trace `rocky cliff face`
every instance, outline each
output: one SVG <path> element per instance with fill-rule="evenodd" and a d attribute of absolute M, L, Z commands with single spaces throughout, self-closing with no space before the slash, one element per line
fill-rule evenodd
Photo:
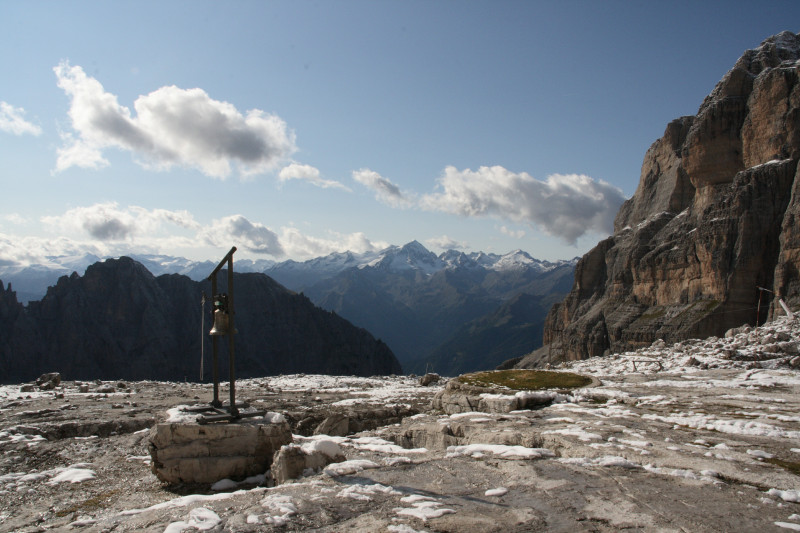
<path fill-rule="evenodd" d="M 757 49 L 746 51 L 702 104 L 696 116 L 675 119 L 645 155 L 638 189 L 616 216 L 614 234 L 586 254 L 576 266 L 574 286 L 564 301 L 553 307 L 546 320 L 544 338 L 558 358 L 573 360 L 640 347 L 661 338 L 669 342 L 691 337 L 719 335 L 732 326 L 763 321 L 776 312 L 778 296 L 793 306 L 800 305 L 800 227 L 800 180 L 798 176 L 800 144 L 800 36 L 785 31 L 764 41 Z M 532 364 L 531 358 L 519 365 Z"/>
<path fill-rule="evenodd" d="M 210 294 L 210 281 L 199 283 L 177 274 L 155 277 L 140 263 L 125 257 L 91 265 L 83 276 L 62 277 L 43 299 L 23 308 L 10 288 L 0 292 L 0 382 L 29 381 L 44 372 L 57 371 L 69 379 L 200 379 L 201 337 L 205 345 L 205 380 L 211 379 L 211 342 L 207 333 L 212 324 L 210 303 L 206 304 L 205 329 L 201 336 L 201 293 Z M 235 302 L 237 334 L 235 348 L 237 378 L 303 372 L 350 375 L 374 375 L 400 373 L 400 366 L 389 348 L 366 331 L 333 314 L 317 308 L 305 297 L 289 291 L 264 274 L 235 274 Z M 220 379 L 227 379 L 227 342 L 220 342 Z M 226 276 L 220 276 L 220 291 L 226 291 Z"/>

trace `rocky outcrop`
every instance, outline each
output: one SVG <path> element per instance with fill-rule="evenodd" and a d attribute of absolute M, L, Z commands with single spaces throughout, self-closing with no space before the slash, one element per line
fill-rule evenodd
<path fill-rule="evenodd" d="M 791 305 L 800 305 L 800 231 L 797 224 L 800 207 L 798 168 L 800 146 L 800 36 L 785 31 L 764 41 L 759 48 L 745 52 L 702 104 L 696 116 L 679 118 L 668 125 L 663 137 L 651 146 L 644 158 L 639 186 L 633 197 L 622 206 L 616 218 L 614 234 L 586 254 L 576 266 L 574 286 L 568 296 L 548 313 L 543 336 L 552 357 L 570 360 L 639 348 L 660 339 L 673 342 L 688 338 L 723 334 L 727 329 L 746 323 L 762 322 L 779 311 L 778 296 Z M 539 354 L 516 363 L 520 368 L 535 364 Z"/>
<path fill-rule="evenodd" d="M 35 301 L 24 307 L 18 303 L 12 290 L 0 291 L 0 382 L 26 382 L 45 372 L 58 371 L 67 379 L 155 379 L 174 380 L 199 379 L 201 352 L 205 353 L 204 380 L 211 380 L 211 342 L 207 333 L 212 324 L 210 303 L 206 305 L 205 332 L 201 334 L 202 293 L 211 294 L 210 281 L 198 282 L 177 274 L 155 277 L 141 264 L 127 257 L 90 265 L 84 276 L 61 277 L 41 301 Z M 238 378 L 302 372 L 341 375 L 386 375 L 400 372 L 400 365 L 386 344 L 335 314 L 317 308 L 305 297 L 289 291 L 264 274 L 235 274 L 236 374 Z M 227 341 L 220 344 L 221 379 L 227 379 Z M 219 291 L 227 291 L 226 280 L 221 280 Z"/>

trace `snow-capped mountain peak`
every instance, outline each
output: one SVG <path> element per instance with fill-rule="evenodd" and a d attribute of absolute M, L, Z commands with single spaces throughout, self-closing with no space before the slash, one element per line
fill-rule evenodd
<path fill-rule="evenodd" d="M 412 241 L 402 247 L 392 246 L 380 252 L 379 256 L 367 263 L 362 265 L 361 268 L 368 267 L 396 272 L 412 270 L 419 271 L 427 275 L 430 275 L 444 268 L 446 264 L 432 252 L 428 250 L 420 243 L 416 241 Z"/>

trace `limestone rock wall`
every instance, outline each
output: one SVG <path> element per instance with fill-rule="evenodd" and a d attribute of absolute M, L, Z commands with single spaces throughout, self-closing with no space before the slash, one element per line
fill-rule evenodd
<path fill-rule="evenodd" d="M 800 142 L 800 36 L 788 31 L 765 40 L 757 49 L 746 51 L 702 104 L 696 116 L 679 118 L 668 125 L 663 137 L 651 146 L 644 158 L 639 186 L 634 196 L 623 205 L 616 218 L 614 234 L 586 254 L 576 266 L 574 286 L 564 301 L 552 308 L 545 323 L 544 340 L 560 358 L 572 360 L 642 347 L 660 338 L 672 342 L 691 337 L 720 335 L 733 326 L 764 320 L 779 310 L 776 298 L 757 287 L 769 289 L 792 305 L 800 305 L 800 228 L 800 181 L 798 177 Z"/>

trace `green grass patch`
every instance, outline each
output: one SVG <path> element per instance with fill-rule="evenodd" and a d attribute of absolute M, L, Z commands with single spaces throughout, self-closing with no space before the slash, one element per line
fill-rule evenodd
<path fill-rule="evenodd" d="M 559 372 L 535 370 L 511 369 L 509 370 L 477 372 L 460 376 L 456 378 L 458 382 L 468 385 L 490 388 L 503 388 L 513 390 L 566 389 L 572 389 L 586 386 L 592 383 L 592 378 L 568 372 Z"/>
<path fill-rule="evenodd" d="M 64 509 L 55 512 L 55 516 L 62 517 L 75 513 L 95 512 L 107 508 L 110 499 L 120 491 L 115 489 L 100 493 L 80 503 L 75 503 Z"/>

